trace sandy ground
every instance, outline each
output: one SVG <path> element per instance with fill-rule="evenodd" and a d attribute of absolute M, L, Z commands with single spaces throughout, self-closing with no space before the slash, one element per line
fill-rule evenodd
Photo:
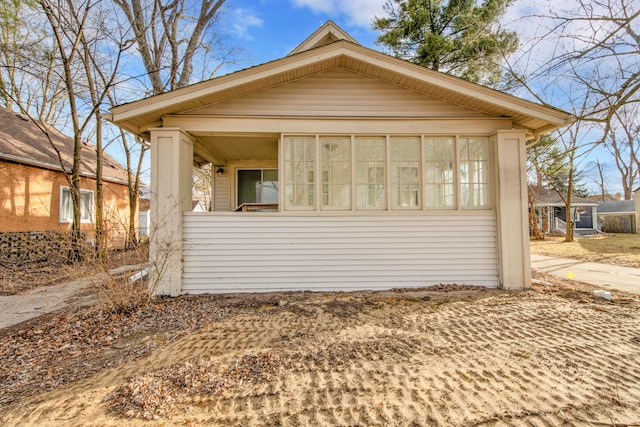
<path fill-rule="evenodd" d="M 281 302 L 242 310 L 160 347 L 149 355 L 119 367 L 105 370 L 91 377 L 5 407 L 0 414 L 1 425 L 103 426 L 130 425 L 211 425 L 218 426 L 301 425 L 495 426 L 640 425 L 640 300 L 630 295 L 614 293 L 614 303 L 594 298 L 590 291 L 542 286 L 533 291 L 511 293 L 496 291 L 453 293 L 442 296 L 426 292 L 371 294 L 281 294 Z"/>

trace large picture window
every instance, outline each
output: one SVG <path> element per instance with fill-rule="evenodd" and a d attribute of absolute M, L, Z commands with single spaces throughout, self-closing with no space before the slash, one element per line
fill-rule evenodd
<path fill-rule="evenodd" d="M 59 218 L 60 223 L 73 223 L 73 204 L 71 192 L 68 187 L 60 187 L 60 208 L 59 212 L 60 220 Z M 93 191 L 80 189 L 80 209 L 81 223 L 93 223 L 94 199 L 94 195 Z"/>
<path fill-rule="evenodd" d="M 305 209 L 310 210 L 385 210 L 424 209 L 486 209 L 491 206 L 489 170 L 490 148 L 489 137 L 425 136 L 285 136 L 283 141 L 286 185 L 285 210 Z"/>

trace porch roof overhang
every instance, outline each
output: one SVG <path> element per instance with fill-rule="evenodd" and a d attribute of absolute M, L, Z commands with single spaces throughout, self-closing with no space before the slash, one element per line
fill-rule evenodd
<path fill-rule="evenodd" d="M 347 40 L 339 40 L 332 43 L 290 55 L 274 61 L 148 98 L 114 107 L 109 118 L 115 124 L 147 140 L 150 138 L 150 129 L 164 126 L 164 117 L 187 113 L 199 107 L 218 103 L 340 67 L 449 102 L 478 111 L 490 118 L 510 119 L 514 129 L 524 130 L 529 138 L 533 138 L 571 123 L 575 119 L 569 113 L 529 101 L 472 83 L 443 73 L 437 72 L 359 45 Z"/>

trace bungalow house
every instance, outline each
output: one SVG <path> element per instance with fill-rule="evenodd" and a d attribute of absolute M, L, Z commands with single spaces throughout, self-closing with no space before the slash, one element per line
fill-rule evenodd
<path fill-rule="evenodd" d="M 613 201 L 602 202 L 598 204 L 597 209 L 598 227 L 600 231 L 611 233 L 637 233 L 636 212 L 636 200 L 617 200 Z"/>
<path fill-rule="evenodd" d="M 538 193 L 535 204 L 538 221 L 538 226 L 543 230 L 543 224 L 548 224 L 546 231 L 549 234 L 566 234 L 566 221 L 573 221 L 574 235 L 588 235 L 597 233 L 598 229 L 598 225 L 596 220 L 598 211 L 598 203 L 590 201 L 591 200 L 573 194 L 571 198 L 571 207 L 568 217 L 566 209 L 566 196 L 553 189 L 541 188 Z"/>
<path fill-rule="evenodd" d="M 57 150 L 67 171 L 71 169 L 73 150 L 73 139 L 48 126 L 55 149 L 39 127 L 27 117 L 0 107 L 0 235 L 7 237 L 30 232 L 66 232 L 72 228 L 72 205 L 69 185 L 63 173 Z M 127 170 L 106 154 L 103 158 L 104 196 L 107 240 L 110 245 L 117 246 L 124 241 L 129 208 L 128 201 Z M 95 146 L 84 143 L 82 149 L 81 181 L 81 231 L 91 245 L 94 238 L 95 175 L 96 155 Z"/>
<path fill-rule="evenodd" d="M 446 282 L 518 289 L 530 287 L 525 156 L 526 144 L 540 135 L 570 123 L 571 115 L 415 65 L 364 47 L 329 20 L 284 58 L 194 85 L 113 108 L 111 121 L 151 142 L 152 219 L 156 232 L 151 239 L 151 258 L 163 259 L 157 292 L 161 294 L 291 290 L 345 290 L 427 286 Z M 213 166 L 213 211 L 190 213 L 192 165 L 210 162 Z"/>

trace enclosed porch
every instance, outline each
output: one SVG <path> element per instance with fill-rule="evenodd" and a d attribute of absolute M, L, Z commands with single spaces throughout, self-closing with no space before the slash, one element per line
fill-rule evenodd
<path fill-rule="evenodd" d="M 180 231 L 180 259 L 166 269 L 168 287 L 163 293 L 185 293 L 296 290 L 344 290 L 419 287 L 443 283 L 453 283 L 497 287 L 501 285 L 500 235 L 498 228 L 501 188 L 497 179 L 499 154 L 519 156 L 520 145 L 508 143 L 508 133 L 500 132 L 490 135 L 428 135 L 301 134 L 213 136 L 188 135 L 181 130 L 152 129 L 152 144 L 158 169 L 163 156 L 171 156 L 174 165 L 182 165 L 185 170 L 159 175 L 153 186 L 161 194 L 176 184 L 159 182 L 171 176 L 180 181 L 185 200 L 191 196 L 186 180 L 194 166 L 211 162 L 213 196 L 211 212 L 191 212 L 186 202 L 175 217 Z M 164 235 L 172 244 L 157 247 L 175 247 L 176 232 Z M 159 210 L 173 211 L 170 206 L 158 204 Z"/>

